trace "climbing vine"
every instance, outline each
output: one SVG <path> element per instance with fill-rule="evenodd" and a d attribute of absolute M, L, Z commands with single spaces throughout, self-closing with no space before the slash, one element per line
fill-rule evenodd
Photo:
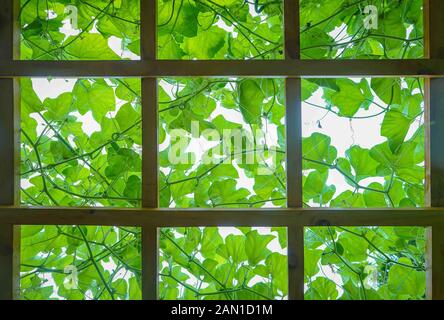
<path fill-rule="evenodd" d="M 302 83 L 303 115 L 303 198 L 305 207 L 331 207 L 340 208 L 375 207 L 379 208 L 416 207 L 424 206 L 425 193 L 424 188 L 425 174 L 424 161 L 424 96 L 423 81 L 414 78 L 398 79 L 364 79 L 304 79 Z M 323 227 L 319 228 L 307 228 L 305 232 L 305 265 L 306 299 L 320 300 L 361 300 L 424 299 L 426 282 L 425 239 L 425 228 Z"/>
<path fill-rule="evenodd" d="M 301 40 L 301 58 L 306 59 L 411 59 L 424 57 L 423 0 L 338 0 L 334 1 L 324 0 L 300 0 Z"/>
<path fill-rule="evenodd" d="M 165 78 L 158 81 L 159 199 L 161 208 L 265 208 L 286 206 L 286 158 L 286 136 L 284 79 L 226 78 Z M 303 148 L 303 201 L 305 207 L 330 207 L 343 208 L 374 207 L 391 208 L 424 206 L 425 191 L 424 83 L 418 78 L 302 79 Z M 142 151 L 140 79 L 21 79 L 21 201 L 24 206 L 67 207 L 140 207 L 142 195 L 141 181 Z M 285 228 L 203 228 L 164 228 L 159 231 L 159 299 L 288 299 L 287 237 Z M 21 295 L 23 299 L 141 299 L 141 256 L 140 229 L 93 226 L 22 226 Z M 325 227 L 305 229 L 305 299 L 423 299 L 425 295 L 425 229 L 413 227 Z M 283 59 L 283 2 L 272 0 L 159 0 L 157 25 L 158 59 Z M 138 59 L 140 54 L 140 8 L 137 0 L 88 1 L 22 0 L 19 15 L 21 30 L 21 58 L 47 60 L 95 60 Z M 381 58 L 423 58 L 422 0 L 330 1 L 301 0 L 301 51 L 304 59 Z M 363 29 L 367 5 L 377 8 L 378 28 Z M 77 8 L 77 19 L 66 9 L 68 4 Z"/>
<path fill-rule="evenodd" d="M 160 299 L 175 300 L 179 299 L 192 300 L 263 300 L 286 299 L 288 294 L 287 271 L 286 228 L 261 228 L 257 229 L 247 228 L 176 228 L 174 229 L 161 229 L 160 234 L 160 259 L 159 263 L 160 291 L 159 295 Z"/>
<path fill-rule="evenodd" d="M 417 78 L 401 79 L 374 79 L 317 79 L 303 80 L 303 93 L 304 123 L 309 124 L 304 127 L 303 150 L 303 179 L 304 201 L 306 206 L 357 207 L 424 207 L 424 182 L 425 178 L 424 157 L 424 95 L 423 82 Z M 336 130 L 332 130 L 328 127 L 339 123 L 343 124 Z"/>
<path fill-rule="evenodd" d="M 232 0 L 158 0 L 158 58 L 163 59 L 200 59 L 204 60 L 215 59 L 282 59 L 283 55 L 283 0 L 254 1 Z"/>
<path fill-rule="evenodd" d="M 215 207 L 244 208 L 270 206 L 285 206 L 286 193 L 285 156 L 285 117 L 283 81 L 275 79 L 165 79 L 160 82 L 159 90 L 160 184 L 160 203 L 162 207 Z M 184 161 L 177 163 L 172 156 L 178 154 Z"/>
<path fill-rule="evenodd" d="M 424 257 L 425 247 L 425 229 L 417 227 L 321 227 L 317 228 L 306 228 L 305 233 L 304 271 L 306 287 L 305 300 L 420 300 L 425 298 L 426 286 L 426 269 L 427 264 Z"/>
<path fill-rule="evenodd" d="M 137 59 L 140 54 L 140 0 L 74 0 L 70 1 L 54 0 L 21 0 L 21 4 L 18 17 L 21 28 L 20 54 L 22 59 L 29 60 L 106 60 Z"/>
<path fill-rule="evenodd" d="M 22 117 L 21 126 L 22 139 L 21 158 L 22 200 L 25 204 L 36 206 L 103 206 L 126 207 L 139 206 L 141 195 L 141 124 L 140 101 L 140 80 L 128 79 L 80 79 L 68 82 L 69 91 L 61 92 L 56 97 L 47 97 L 42 101 L 33 89 L 42 81 L 21 79 L 21 113 Z M 56 91 L 63 84 L 64 80 L 45 81 L 48 91 Z"/>
<path fill-rule="evenodd" d="M 58 299 L 81 300 L 114 300 L 141 299 L 141 259 L 140 228 L 89 227 L 79 226 L 21 226 L 21 275 L 20 280 L 21 298 L 25 300 L 43 300 Z"/>

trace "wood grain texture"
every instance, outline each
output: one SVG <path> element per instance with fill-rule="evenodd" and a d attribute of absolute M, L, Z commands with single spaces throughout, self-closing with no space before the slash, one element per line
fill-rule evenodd
<path fill-rule="evenodd" d="M 215 209 L 180 210 L 174 209 L 136 209 L 76 208 L 27 208 L 0 206 L 0 224 L 23 224 L 38 225 L 42 224 L 79 225 L 135 226 L 173 227 L 198 226 L 249 226 L 254 227 L 291 226 L 323 226 L 328 225 L 339 226 L 432 226 L 443 222 L 444 208 L 402 209 L 317 209 L 311 208 L 265 209 L 235 209 L 231 210 Z"/>
<path fill-rule="evenodd" d="M 288 235 L 288 270 L 289 292 L 289 300 L 304 300 L 304 226 L 295 226 L 287 229 Z"/>
<path fill-rule="evenodd" d="M 432 283 L 431 294 L 431 298 L 434 300 L 444 300 L 444 267 L 443 269 L 444 261 L 444 223 L 441 223 L 432 227 L 431 236 L 432 239 L 431 244 L 431 248 L 428 249 L 432 252 L 431 270 L 432 268 L 432 277 L 428 279 L 428 284 Z"/>
<path fill-rule="evenodd" d="M 286 91 L 286 142 L 287 146 L 286 150 L 287 186 L 287 206 L 290 208 L 298 208 L 302 207 L 302 128 L 301 105 L 301 80 L 296 78 L 288 78 L 285 85 Z"/>
<path fill-rule="evenodd" d="M 142 254 L 142 296 L 143 300 L 157 300 L 158 296 L 158 231 L 156 227 L 150 227 L 144 226 L 142 229 L 142 247 L 144 251 L 144 254 Z"/>
<path fill-rule="evenodd" d="M 444 103 L 444 78 L 435 78 L 430 80 L 429 86 L 430 130 L 430 188 L 431 207 L 444 207 Z M 428 274 L 429 296 L 431 291 L 431 298 L 435 300 L 444 300 L 444 215 L 441 224 L 434 225 L 429 236 L 428 247 L 429 245 L 428 255 L 429 265 L 431 264 Z M 433 59 L 440 59 L 444 58 L 444 1 L 438 0 L 429 0 L 426 4 L 430 9 L 429 14 L 429 21 L 426 40 L 428 55 Z"/>
<path fill-rule="evenodd" d="M 11 300 L 14 298 L 14 294 L 15 288 L 12 275 L 15 275 L 14 268 L 14 233 L 13 231 L 14 229 L 12 225 L 4 224 L 0 224 L 0 300 Z"/>
<path fill-rule="evenodd" d="M 300 30 L 299 7 L 299 0 L 284 0 L 284 15 L 285 47 L 285 60 L 296 60 L 300 58 Z"/>
<path fill-rule="evenodd" d="M 19 126 L 18 121 L 18 111 L 15 106 L 14 79 L 0 79 L 0 157 L 1 161 L 0 168 L 0 178 L 2 182 L 0 185 L 0 205 L 13 205 L 18 199 L 18 178 L 17 169 L 18 153 L 19 149 L 18 144 Z"/>
<path fill-rule="evenodd" d="M 142 206 L 145 208 L 158 208 L 158 124 L 157 101 L 157 79 L 146 78 L 142 80 L 142 135 L 143 139 L 142 154 Z"/>
<path fill-rule="evenodd" d="M 20 148 L 19 147 L 19 121 L 18 88 L 16 80 L 12 79 L 0 79 L 0 177 L 1 181 L 0 186 L 0 205 L 18 205 L 19 189 L 18 165 Z M 19 285 L 20 239 L 20 228 L 10 224 L 0 224 L 0 300 L 9 300 L 18 298 Z M 18 1 L 6 0 L 0 0 L 0 37 L 1 41 L 0 52 L 0 60 L 11 63 L 12 59 L 17 58 L 18 51 L 17 38 L 18 31 L 14 16 L 18 8 Z"/>
<path fill-rule="evenodd" d="M 158 130 L 157 107 L 157 78 L 143 78 L 142 81 L 142 145 L 142 206 L 145 208 L 158 208 Z M 157 281 L 158 277 L 158 241 L 157 228 L 150 226 L 142 226 L 142 299 L 147 300 L 156 300 L 158 287 Z M 157 1 L 151 0 L 141 0 L 141 56 L 142 60 L 147 61 L 151 65 L 155 63 L 157 47 L 156 40 L 157 29 L 156 20 L 156 7 Z"/>
<path fill-rule="evenodd" d="M 413 76 L 436 77 L 444 76 L 444 59 L 418 60 L 271 60 L 267 61 L 261 60 L 239 61 L 235 60 L 205 61 L 170 61 L 166 60 L 154 61 L 12 61 L 0 59 L 0 78 L 21 77 L 62 77 L 67 78 L 90 77 L 195 77 L 203 76 L 212 77 L 301 77 L 333 77 L 361 76 L 382 77 Z"/>

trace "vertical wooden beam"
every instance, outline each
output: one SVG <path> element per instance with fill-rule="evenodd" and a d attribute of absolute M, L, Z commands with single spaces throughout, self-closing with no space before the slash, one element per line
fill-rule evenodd
<path fill-rule="evenodd" d="M 143 140 L 142 153 L 142 206 L 146 208 L 158 208 L 158 141 L 157 130 L 158 126 L 157 103 L 157 79 L 149 78 L 142 78 L 142 136 Z M 158 256 L 158 237 L 157 228 L 145 224 L 142 228 L 142 298 L 145 300 L 157 300 Z M 156 14 L 157 0 L 141 0 L 141 59 L 147 61 L 155 62 L 157 49 L 156 38 L 157 31 Z"/>
<path fill-rule="evenodd" d="M 0 170 L 0 205 L 8 205 L 12 206 L 18 203 L 19 199 L 19 187 L 18 166 L 20 148 L 19 147 L 19 119 L 18 104 L 16 104 L 17 93 L 16 91 L 17 87 L 14 79 L 0 79 L 0 157 L 1 161 Z M 0 300 L 11 300 L 18 297 L 19 289 L 20 235 L 20 228 L 12 225 L 0 225 Z M 18 50 L 16 32 L 16 25 L 14 17 L 19 1 L 7 0 L 1 0 L 0 3 L 1 8 L 0 13 L 0 39 L 2 39 L 2 45 L 0 48 L 0 59 L 12 61 L 14 57 L 17 57 Z"/>
<path fill-rule="evenodd" d="M 142 135 L 143 139 L 142 154 L 142 206 L 146 208 L 158 208 L 158 148 L 157 129 L 158 125 L 157 106 L 157 79 L 149 78 L 142 78 Z M 157 299 L 157 266 L 158 262 L 157 257 L 158 253 L 157 228 L 148 225 L 142 226 L 142 246 L 143 250 L 142 259 L 142 276 L 143 300 L 153 300 Z"/>
<path fill-rule="evenodd" d="M 431 196 L 431 165 L 430 142 L 431 137 L 430 126 L 431 122 L 430 121 L 430 79 L 424 79 L 424 100 L 425 114 L 424 118 L 425 128 L 425 140 L 424 142 L 425 146 L 424 150 L 425 150 L 425 200 L 424 202 L 426 207 L 430 207 L 432 205 Z M 432 233 L 433 230 L 430 226 L 426 231 L 426 299 L 430 300 L 433 299 L 433 274 L 432 261 L 433 257 L 432 246 L 433 242 Z M 423 3 L 424 48 L 424 59 L 430 59 L 430 0 L 424 0 Z"/>
<path fill-rule="evenodd" d="M 430 137 L 431 191 L 431 207 L 444 207 L 444 143 L 443 139 L 444 135 L 444 94 L 444 78 L 430 79 Z M 431 272 L 432 274 L 428 276 L 429 281 L 432 285 L 431 298 L 434 300 L 444 300 L 444 228 L 443 226 L 433 226 L 431 238 L 432 243 L 427 244 L 433 248 L 429 252 L 428 259 L 432 265 Z"/>
<path fill-rule="evenodd" d="M 432 269 L 433 263 L 432 264 L 433 254 L 433 229 L 434 228 L 430 227 L 426 229 L 426 257 L 425 261 L 426 275 L 426 299 L 428 300 L 432 300 L 433 298 L 433 267 Z"/>
<path fill-rule="evenodd" d="M 430 93 L 430 141 L 431 203 L 431 207 L 444 207 L 444 201 L 444 107 L 444 78 L 435 78 L 430 80 L 429 95 Z M 428 243 L 430 248 L 428 260 L 433 263 L 431 273 L 428 274 L 428 281 L 432 283 L 431 294 L 431 298 L 435 300 L 444 300 L 444 225 L 433 225 L 431 237 L 432 243 Z M 429 0 L 426 4 L 429 8 L 429 22 L 425 24 L 429 29 L 425 31 L 428 48 L 426 51 L 431 59 L 444 59 L 444 1 L 440 0 Z"/>
<path fill-rule="evenodd" d="M 444 22 L 443 16 L 444 10 L 444 1 L 440 0 L 428 0 L 425 6 L 429 8 L 429 21 L 425 23 L 425 26 L 429 28 L 429 30 L 425 30 L 426 32 L 426 41 L 429 47 L 426 51 L 430 56 L 431 59 L 439 59 L 444 57 L 444 42 L 443 38 Z"/>
<path fill-rule="evenodd" d="M 424 46 L 424 58 L 429 60 L 430 56 L 430 48 L 431 50 L 430 43 L 430 1 L 432 0 L 423 0 L 423 14 L 424 42 L 423 40 Z"/>
<path fill-rule="evenodd" d="M 286 150 L 287 154 L 287 204 L 289 208 L 302 208 L 302 127 L 301 104 L 301 80 L 294 78 L 288 78 L 285 83 L 286 91 L 286 126 L 287 146 Z"/>
<path fill-rule="evenodd" d="M 20 239 L 20 228 L 17 226 L 0 224 L 0 300 L 8 300 L 19 299 L 20 293 Z"/>
<path fill-rule="evenodd" d="M 158 208 L 158 138 L 157 129 L 158 125 L 157 102 L 157 79 L 153 78 L 142 78 L 142 135 L 143 147 L 142 151 L 143 155 L 142 174 L 142 206 L 148 208 Z"/>
<path fill-rule="evenodd" d="M 284 19 L 285 41 L 285 59 L 300 59 L 300 30 L 299 7 L 299 0 L 284 0 Z"/>
<path fill-rule="evenodd" d="M 0 178 L 2 182 L 0 185 L 0 205 L 7 205 L 11 206 L 17 204 L 18 200 L 18 177 L 16 173 L 16 167 L 17 155 L 19 151 L 17 148 L 17 135 L 16 114 L 14 106 L 14 79 L 0 79 L 0 158 L 2 162 L 0 166 Z M 0 300 L 10 300 L 19 298 L 20 248 L 20 227 L 8 224 L 0 224 Z"/>
<path fill-rule="evenodd" d="M 287 206 L 290 208 L 298 208 L 302 207 L 302 140 L 301 97 L 301 78 L 287 78 L 285 83 L 286 97 L 286 125 L 287 147 Z M 296 226 L 291 226 L 287 229 L 288 235 L 288 266 L 289 300 L 304 300 L 304 229 L 302 225 Z M 299 0 L 284 0 L 284 7 L 285 52 L 285 59 L 288 61 L 300 59 L 300 43 L 299 39 L 300 35 L 299 16 Z"/>
<path fill-rule="evenodd" d="M 431 190 L 431 152 L 430 148 L 431 144 L 431 125 L 430 92 L 430 79 L 423 79 L 424 83 L 424 141 L 425 149 L 424 147 L 425 156 L 425 186 L 424 190 L 425 194 L 425 207 L 432 207 Z"/>
<path fill-rule="evenodd" d="M 140 31 L 141 40 L 140 38 L 141 48 L 141 60 L 156 60 L 157 44 L 157 24 L 156 20 L 157 14 L 157 0 L 141 0 L 140 20 L 141 24 Z"/>
<path fill-rule="evenodd" d="M 297 226 L 292 226 L 288 228 L 288 272 L 289 294 L 289 300 L 304 300 L 304 228 L 301 224 Z"/>
<path fill-rule="evenodd" d="M 428 243 L 427 251 L 431 257 L 428 261 L 427 266 L 429 271 L 430 265 L 433 272 L 427 272 L 427 284 L 431 284 L 431 288 L 429 287 L 427 291 L 427 295 L 428 299 L 439 300 L 444 300 L 444 274 L 442 266 L 444 266 L 444 223 L 439 225 L 434 225 L 428 235 L 432 239 Z"/>
<path fill-rule="evenodd" d="M 14 106 L 14 79 L 0 79 L 0 157 L 1 161 L 0 170 L 0 178 L 2 182 L 0 185 L 0 205 L 14 205 L 17 201 L 18 191 L 16 165 L 18 149 L 17 148 L 17 138 L 18 134 L 17 117 L 17 113 Z"/>
<path fill-rule="evenodd" d="M 142 230 L 142 246 L 143 250 L 142 259 L 142 300 L 157 300 L 158 296 L 158 232 L 157 228 L 153 227 L 144 226 Z"/>
<path fill-rule="evenodd" d="M 289 78 L 286 81 L 286 123 L 287 145 L 287 206 L 290 208 L 302 208 L 302 156 L 301 101 L 301 79 Z M 292 226 L 288 228 L 288 246 L 289 300 L 303 300 L 304 296 L 304 229 L 302 225 Z"/>

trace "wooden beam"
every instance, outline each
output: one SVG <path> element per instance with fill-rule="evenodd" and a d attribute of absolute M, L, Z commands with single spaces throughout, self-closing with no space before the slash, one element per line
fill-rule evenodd
<path fill-rule="evenodd" d="M 443 222 L 444 208 L 425 208 L 411 209 L 407 208 L 395 209 L 328 209 L 320 208 L 256 209 L 191 209 L 187 210 L 171 209 L 120 209 L 98 208 L 43 208 L 7 207 L 1 206 L 0 211 L 0 224 L 37 225 L 45 224 L 78 225 L 135 226 L 175 227 L 194 226 L 243 226 L 262 227 L 285 226 L 322 226 L 326 225 L 343 226 L 432 226 Z"/>
<path fill-rule="evenodd" d="M 20 150 L 19 141 L 18 106 L 15 101 L 17 97 L 15 83 L 15 79 L 0 79 L 0 177 L 1 181 L 0 186 L 0 205 L 14 205 L 18 203 L 18 189 L 19 181 L 17 172 Z M 19 289 L 20 238 L 19 227 L 15 227 L 11 224 L 0 224 L 0 300 L 10 300 L 17 298 Z M 11 61 L 17 54 L 16 38 L 14 17 L 17 1 L 8 0 L 0 1 L 0 37 L 2 44 L 0 47 L 0 61 Z"/>
<path fill-rule="evenodd" d="M 301 78 L 287 78 L 285 83 L 286 97 L 286 146 L 287 153 L 286 157 L 287 179 L 287 208 L 302 208 L 302 131 L 301 126 L 302 122 L 301 115 Z M 289 292 L 288 296 L 290 300 L 304 300 L 304 227 L 299 225 L 287 228 L 288 254 L 288 284 Z M 299 28 L 299 0 L 286 0 L 284 9 L 285 37 L 285 59 L 291 63 L 295 61 L 297 62 L 300 57 Z"/>
<path fill-rule="evenodd" d="M 15 234 L 20 230 L 12 225 L 4 224 L 0 224 L 0 300 L 11 300 L 19 297 L 19 257 L 20 251 L 16 248 L 20 249 L 19 243 L 20 239 L 19 234 Z"/>
<path fill-rule="evenodd" d="M 142 151 L 143 155 L 142 160 L 142 175 L 143 179 L 142 188 L 142 206 L 146 208 L 158 208 L 158 124 L 157 101 L 157 80 L 153 78 L 144 78 L 142 81 L 142 132 L 143 142 Z"/>
<path fill-rule="evenodd" d="M 0 184 L 0 205 L 16 205 L 19 201 L 18 197 L 19 193 L 19 179 L 17 171 L 20 151 L 19 142 L 19 108 L 15 101 L 18 97 L 14 79 L 0 79 L 0 157 L 1 161 L 0 170 L 0 177 L 2 181 Z M 19 287 L 20 240 L 19 227 L 15 227 L 11 224 L 0 224 L 0 300 L 10 300 L 18 297 Z M 0 39 L 2 39 L 2 44 L 0 47 L 0 60 L 5 61 L 10 61 L 17 56 L 18 50 L 16 34 L 16 25 L 14 15 L 17 8 L 18 2 L 10 0 L 2 0 L 0 3 Z"/>
<path fill-rule="evenodd" d="M 426 243 L 425 258 L 426 280 L 426 299 L 428 300 L 432 300 L 433 298 L 433 243 L 433 232 L 432 227 L 428 227 L 426 231 Z"/>
<path fill-rule="evenodd" d="M 430 79 L 424 79 L 424 131 L 425 129 L 424 139 L 425 149 L 424 147 L 425 157 L 424 165 L 425 167 L 425 199 L 424 203 L 426 207 L 430 207 L 432 202 L 431 197 L 431 155 L 430 150 L 431 134 L 430 127 L 431 123 L 430 121 L 431 117 L 430 110 Z M 433 299 L 433 273 L 432 262 L 433 258 L 432 243 L 432 228 L 428 227 L 426 233 L 426 250 L 425 254 L 426 274 L 426 299 L 430 300 Z M 423 0 L 423 15 L 424 37 L 424 59 L 430 59 L 430 0 Z"/>
<path fill-rule="evenodd" d="M 156 1 L 150 0 L 141 0 L 140 20 L 141 20 L 140 36 L 141 50 L 141 60 L 152 61 L 156 59 L 157 43 L 156 45 L 157 31 L 157 22 Z"/>
<path fill-rule="evenodd" d="M 444 223 L 436 225 L 432 227 L 431 233 L 431 237 L 432 241 L 428 243 L 428 251 L 431 252 L 432 261 L 428 261 L 428 266 L 431 267 L 431 278 L 430 276 L 430 272 L 427 273 L 428 277 L 427 282 L 428 284 L 432 283 L 431 292 L 431 298 L 434 300 L 444 300 L 444 268 L 442 267 L 444 264 Z"/>
<path fill-rule="evenodd" d="M 299 2 L 301 0 L 284 0 L 284 17 L 285 45 L 285 60 L 298 60 L 300 57 L 300 43 Z"/>
<path fill-rule="evenodd" d="M 430 140 L 431 184 L 431 205 L 434 207 L 444 207 L 444 124 L 444 78 L 430 79 Z"/>
<path fill-rule="evenodd" d="M 430 48 L 431 50 L 430 43 L 430 38 L 431 34 L 430 29 L 430 1 L 432 0 L 423 0 L 423 14 L 424 42 L 423 40 L 424 46 L 424 58 L 426 59 L 430 59 Z"/>
<path fill-rule="evenodd" d="M 1 161 L 0 170 L 0 176 L 2 180 L 0 184 L 0 205 L 12 205 L 17 202 L 18 187 L 17 158 L 17 154 L 19 150 L 17 147 L 18 139 L 17 141 L 19 126 L 17 122 L 17 111 L 14 105 L 14 79 L 0 79 L 0 157 Z"/>
<path fill-rule="evenodd" d="M 444 58 L 444 42 L 443 38 L 444 22 L 443 16 L 444 10 L 444 1 L 440 0 L 429 0 L 426 4 L 429 8 L 429 22 L 425 24 L 428 25 L 429 30 L 427 30 L 426 38 L 429 47 L 426 51 L 432 59 L 440 59 Z"/>
<path fill-rule="evenodd" d="M 13 205 L 15 201 L 16 189 L 13 182 L 15 181 L 14 156 L 16 151 L 14 145 L 14 124 L 13 91 L 13 79 L 0 79 L 0 158 L 2 162 L 0 166 L 0 175 L 2 182 L 0 185 L 0 205 Z M 14 293 L 14 271 L 13 267 L 14 263 L 14 250 L 13 225 L 0 223 L 0 300 L 9 300 L 13 299 Z"/>
<path fill-rule="evenodd" d="M 144 226 L 142 230 L 142 246 L 143 250 L 142 259 L 142 296 L 143 300 L 157 300 L 158 296 L 158 237 L 158 231 L 156 227 Z"/>
<path fill-rule="evenodd" d="M 288 235 L 288 270 L 289 292 L 289 300 L 304 300 L 304 226 L 295 226 L 287 229 Z"/>
<path fill-rule="evenodd" d="M 430 109 L 430 150 L 431 204 L 432 207 L 444 207 L 444 107 L 444 98 L 443 94 L 444 90 L 444 78 L 430 79 L 429 89 Z M 431 292 L 431 297 L 435 300 L 444 300 L 444 223 L 432 226 L 431 244 L 429 240 L 428 246 L 432 246 L 427 257 L 431 266 L 431 276 L 429 268 L 428 277 L 428 283 L 432 285 Z M 426 32 L 428 39 L 428 55 L 433 59 L 444 59 L 444 39 L 442 35 L 444 34 L 444 1 L 440 0 L 429 0 L 426 4 L 430 9 L 429 14 L 428 30 Z"/>
<path fill-rule="evenodd" d="M 142 110 L 142 200 L 142 207 L 147 208 L 158 208 L 158 127 L 157 104 L 157 78 L 144 78 L 141 80 L 142 90 L 141 98 Z M 147 300 L 157 300 L 158 258 L 158 236 L 156 227 L 148 226 L 142 226 L 142 299 Z M 157 29 L 156 16 L 156 5 L 157 1 L 147 0 L 141 0 L 141 59 L 147 61 L 151 64 L 155 63 L 157 47 L 156 40 Z"/>
<path fill-rule="evenodd" d="M 145 208 L 158 208 L 158 168 L 157 159 L 158 155 L 157 124 L 157 80 L 153 78 L 144 78 L 142 81 L 142 135 L 143 139 L 142 154 L 142 206 Z M 158 253 L 157 240 L 157 228 L 143 226 L 142 229 L 142 246 L 143 250 L 142 257 L 142 296 L 144 300 L 153 300 L 157 299 L 157 257 Z"/>
<path fill-rule="evenodd" d="M 290 208 L 298 208 L 302 207 L 302 128 L 301 105 L 301 80 L 294 78 L 288 78 L 285 85 L 286 89 L 286 151 L 287 185 L 287 206 Z"/>
<path fill-rule="evenodd" d="M 18 203 L 19 199 L 19 176 L 17 171 L 20 167 L 18 164 L 19 147 L 18 112 L 15 103 L 14 79 L 0 79 L 0 157 L 1 161 L 0 170 L 0 177 L 2 181 L 0 184 L 0 205 L 14 205 Z M 10 224 L 0 224 L 0 300 L 18 298 L 19 277 L 20 228 Z"/>
<path fill-rule="evenodd" d="M 21 77 L 60 77 L 67 78 L 90 77 L 218 77 L 328 77 L 336 78 L 341 77 L 414 77 L 418 76 L 431 77 L 444 77 L 444 59 L 420 60 L 267 60 L 257 60 L 243 61 L 231 60 L 203 61 L 170 61 L 166 60 L 152 61 L 22 61 L 11 61 L 0 59 L 0 78 Z"/>

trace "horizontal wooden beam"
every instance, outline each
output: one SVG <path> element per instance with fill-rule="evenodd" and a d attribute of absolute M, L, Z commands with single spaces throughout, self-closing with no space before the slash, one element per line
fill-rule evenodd
<path fill-rule="evenodd" d="M 24 61 L 10 61 L 0 60 L 0 77 L 6 78 L 17 77 L 64 77 L 68 78 L 79 77 L 195 77 L 203 76 L 212 77 L 231 77 L 235 76 L 244 77 L 357 77 L 361 76 L 378 77 L 422 76 L 427 77 L 444 77 L 444 58 L 431 60 L 310 60 L 230 61 L 168 61 L 164 60 L 154 61 Z"/>
<path fill-rule="evenodd" d="M 244 210 L 199 209 L 193 210 L 159 209 L 111 209 L 99 208 L 95 209 L 87 208 L 29 208 L 9 207 L 1 206 L 0 211 L 0 224 L 31 225 L 57 224 L 62 225 L 93 225 L 126 226 L 174 227 L 185 226 L 303 226 L 325 226 L 330 225 L 335 226 L 430 226 L 443 224 L 444 216 L 444 208 L 422 209 L 316 209 L 311 208 L 305 209 L 298 208 L 286 209 L 270 209 L 262 210 L 258 209 Z"/>

